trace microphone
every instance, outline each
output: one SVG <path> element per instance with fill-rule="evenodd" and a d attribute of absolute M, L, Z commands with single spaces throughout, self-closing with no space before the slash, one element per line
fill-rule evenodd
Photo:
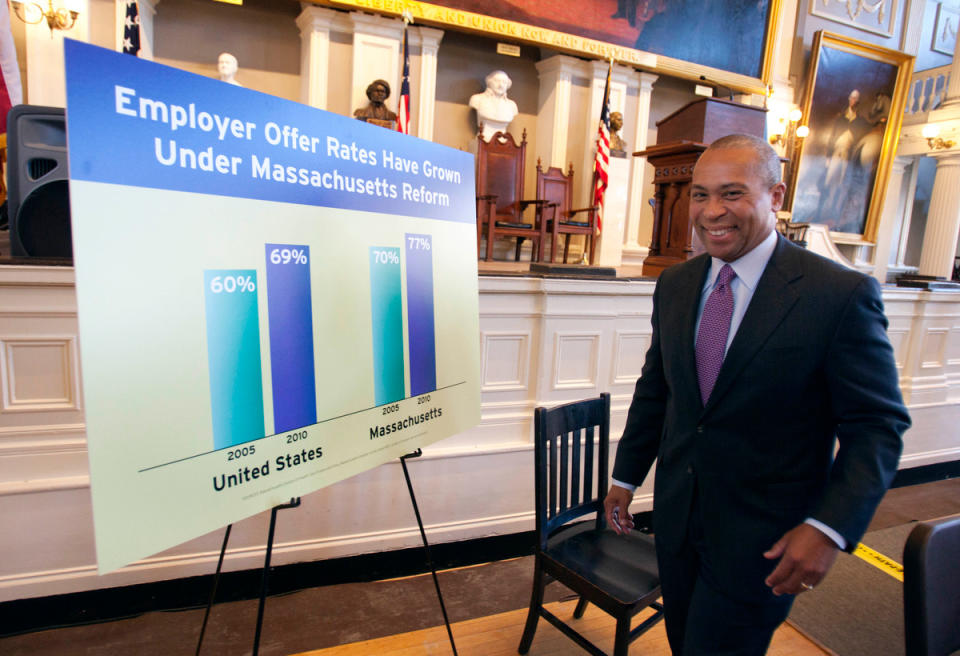
<path fill-rule="evenodd" d="M 703 75 L 699 76 L 699 80 L 713 87 L 714 91 L 716 91 L 718 95 L 721 88 L 724 88 L 729 94 L 728 100 L 733 101 L 734 99 L 734 90 L 728 86 L 720 84 L 714 81 L 710 80 Z"/>

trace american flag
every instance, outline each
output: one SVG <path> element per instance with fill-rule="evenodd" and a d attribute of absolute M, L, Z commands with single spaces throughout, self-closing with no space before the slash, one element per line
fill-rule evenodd
<path fill-rule="evenodd" d="M 610 109 L 609 105 L 610 83 L 613 63 L 611 59 L 606 79 L 597 138 L 594 177 L 595 181 L 594 200 L 594 205 L 597 209 L 597 229 L 598 235 L 602 230 L 602 222 L 604 210 L 604 198 L 608 183 L 608 171 L 610 152 L 609 144 L 610 138 Z"/>
<path fill-rule="evenodd" d="M 141 48 L 140 41 L 140 22 L 138 10 L 138 6 L 136 0 L 126 0 L 126 8 L 124 28 L 123 51 L 125 53 L 137 56 Z"/>
<path fill-rule="evenodd" d="M 410 66 L 407 35 L 407 26 L 405 22 L 403 36 L 403 70 L 402 81 L 398 104 L 397 125 L 397 130 L 405 134 L 409 134 L 410 106 L 409 68 Z"/>

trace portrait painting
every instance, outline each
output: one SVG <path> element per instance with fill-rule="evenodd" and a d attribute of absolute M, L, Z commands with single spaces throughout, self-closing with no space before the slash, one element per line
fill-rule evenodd
<path fill-rule="evenodd" d="M 818 32 L 815 38 L 806 88 L 803 113 L 810 132 L 793 156 L 800 161 L 795 165 L 791 191 L 793 221 L 824 224 L 834 233 L 848 235 L 849 239 L 870 241 L 874 239 L 890 167 L 895 153 L 902 116 L 902 109 L 912 69 L 913 58 L 905 54 L 825 32 Z"/>
<path fill-rule="evenodd" d="M 696 79 L 701 75 L 722 85 L 763 93 L 771 66 L 773 26 L 779 15 L 782 0 L 503 0 L 431 0 L 424 2 L 406 0 L 395 4 L 370 0 L 324 0 L 332 4 L 381 9 L 386 12 L 399 11 L 400 6 L 411 11 L 415 21 L 451 26 L 565 50 L 608 57 L 627 63 L 650 65 L 671 74 Z"/>

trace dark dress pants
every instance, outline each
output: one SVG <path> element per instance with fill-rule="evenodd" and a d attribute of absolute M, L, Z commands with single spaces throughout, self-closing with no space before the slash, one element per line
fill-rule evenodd
<path fill-rule="evenodd" d="M 690 515 L 686 540 L 681 549 L 673 553 L 657 548 L 665 616 L 666 632 L 674 656 L 734 656 L 760 656 L 766 653 L 774 631 L 786 619 L 794 598 L 791 594 L 756 603 L 748 603 L 730 594 L 720 587 L 705 544 L 699 504 L 694 502 Z"/>

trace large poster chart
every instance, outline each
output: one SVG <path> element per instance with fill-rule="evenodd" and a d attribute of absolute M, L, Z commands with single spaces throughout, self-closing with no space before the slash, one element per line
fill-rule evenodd
<path fill-rule="evenodd" d="M 80 341 L 98 564 L 101 574 L 358 473 L 474 425 L 479 419 L 479 346 L 473 158 L 468 154 L 351 119 L 74 41 L 66 41 L 68 151 Z"/>

